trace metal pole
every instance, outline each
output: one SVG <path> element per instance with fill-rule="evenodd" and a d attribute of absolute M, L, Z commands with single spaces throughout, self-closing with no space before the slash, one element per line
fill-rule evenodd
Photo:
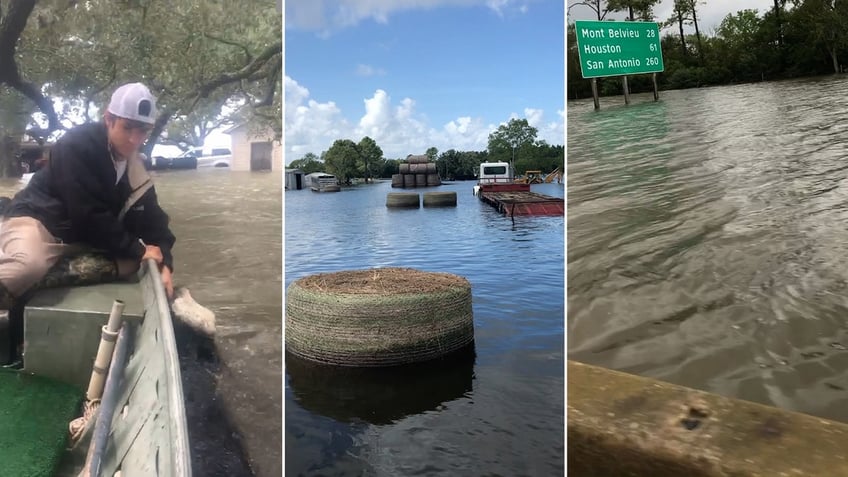
<path fill-rule="evenodd" d="M 623 90 L 624 94 L 625 104 L 628 105 L 630 104 L 629 92 L 627 76 L 626 75 L 622 77 L 623 81 L 622 83 L 623 85 Z"/>
<path fill-rule="evenodd" d="M 652 73 L 653 90 L 654 100 L 655 102 L 658 101 L 658 92 L 657 75 L 656 73 Z"/>
<path fill-rule="evenodd" d="M 597 78 L 592 78 L 591 81 L 591 87 L 593 95 L 594 107 L 595 110 L 598 110 L 600 108 L 598 91 L 597 82 Z"/>

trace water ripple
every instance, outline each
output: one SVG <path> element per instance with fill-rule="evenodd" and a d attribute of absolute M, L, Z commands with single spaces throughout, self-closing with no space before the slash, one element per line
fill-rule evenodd
<path fill-rule="evenodd" d="M 638 94 L 628 108 L 606 98 L 602 111 L 592 111 L 592 101 L 568 103 L 568 320 L 569 357 L 730 395 L 848 421 L 848 398 L 835 394 L 848 383 L 848 361 L 844 321 L 848 307 L 848 243 L 844 238 L 848 222 L 848 166 L 845 162 L 848 125 L 842 120 L 848 101 L 843 93 L 848 81 L 842 77 L 663 92 L 657 104 Z"/>

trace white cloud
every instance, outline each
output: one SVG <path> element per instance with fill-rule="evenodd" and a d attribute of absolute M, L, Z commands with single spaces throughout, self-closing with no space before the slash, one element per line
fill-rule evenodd
<path fill-rule="evenodd" d="M 525 108 L 524 112 L 524 116 L 527 120 L 529 125 L 538 129 L 537 138 L 545 140 L 550 145 L 564 144 L 565 139 L 564 122 L 565 110 L 558 110 L 556 119 L 552 121 L 546 121 L 543 110 L 530 108 Z"/>
<path fill-rule="evenodd" d="M 285 116 L 286 164 L 310 152 L 319 155 L 325 151 L 338 139 L 350 139 L 357 142 L 365 136 L 371 137 L 382 149 L 386 158 L 402 158 L 410 154 L 422 154 L 430 147 L 435 147 L 441 152 L 451 149 L 463 151 L 481 151 L 487 148 L 489 134 L 497 128 L 498 124 L 488 123 L 481 117 L 460 116 L 439 127 L 430 125 L 425 116 L 416 110 L 416 102 L 411 98 L 403 98 L 394 104 L 389 92 L 378 88 L 371 97 L 363 99 L 364 112 L 357 121 L 348 121 L 333 101 L 319 102 L 310 98 L 308 90 L 286 75 L 285 80 L 285 93 L 286 105 Z M 564 144 L 564 111 L 558 111 L 555 120 L 547 121 L 543 110 L 526 107 L 523 117 L 528 119 L 528 123 L 539 130 L 538 138 L 546 140 L 550 144 Z M 512 117 L 522 117 L 513 112 Z"/>
<path fill-rule="evenodd" d="M 369 65 L 359 64 L 357 65 L 356 74 L 359 76 L 369 77 L 374 76 L 382 76 L 386 74 L 385 70 L 380 68 L 376 68 Z"/>
<path fill-rule="evenodd" d="M 527 12 L 528 2 L 536 0 L 358 0 L 354 2 L 347 0 L 322 0 L 300 1 L 292 0 L 286 2 L 286 27 L 319 32 L 323 35 L 328 35 L 333 31 L 356 25 L 361 22 L 369 19 L 382 24 L 388 23 L 390 15 L 403 11 L 435 8 L 440 7 L 464 7 L 477 5 L 486 6 L 501 17 L 507 8 L 515 8 L 522 13 Z"/>
<path fill-rule="evenodd" d="M 319 155 L 322 150 L 327 149 L 333 140 L 342 138 L 350 127 L 334 102 L 320 103 L 309 98 L 309 91 L 286 75 L 284 84 L 285 98 L 285 128 L 286 150 L 289 159 L 296 159 L 301 157 L 309 151 Z M 316 149 L 316 144 L 328 144 L 322 149 Z"/>

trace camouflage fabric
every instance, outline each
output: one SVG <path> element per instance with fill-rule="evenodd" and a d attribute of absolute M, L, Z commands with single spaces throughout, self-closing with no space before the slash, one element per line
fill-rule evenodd
<path fill-rule="evenodd" d="M 114 281 L 118 276 L 116 262 L 105 253 L 90 251 L 83 253 L 62 257 L 32 289 L 33 291 L 48 288 L 89 285 Z"/>
<path fill-rule="evenodd" d="M 109 282 L 116 280 L 118 276 L 116 262 L 105 253 L 93 251 L 85 251 L 80 253 L 62 257 L 48 272 L 47 274 L 20 298 L 22 302 L 26 301 L 33 293 L 39 290 L 58 287 L 90 285 Z M 17 300 L 0 283 L 0 310 L 9 310 L 15 305 Z"/>

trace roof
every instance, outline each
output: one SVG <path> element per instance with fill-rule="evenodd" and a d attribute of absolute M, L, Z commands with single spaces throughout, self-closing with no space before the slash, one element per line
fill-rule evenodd
<path fill-rule="evenodd" d="M 235 131 L 241 129 L 250 124 L 249 122 L 240 122 L 228 128 L 223 131 L 224 134 L 231 134 Z M 271 130 L 270 126 L 266 129 L 271 132 Z"/>
<path fill-rule="evenodd" d="M 230 134 L 234 131 L 243 127 L 247 125 L 246 121 L 241 123 L 238 123 L 228 128 L 223 131 L 224 134 Z"/>

